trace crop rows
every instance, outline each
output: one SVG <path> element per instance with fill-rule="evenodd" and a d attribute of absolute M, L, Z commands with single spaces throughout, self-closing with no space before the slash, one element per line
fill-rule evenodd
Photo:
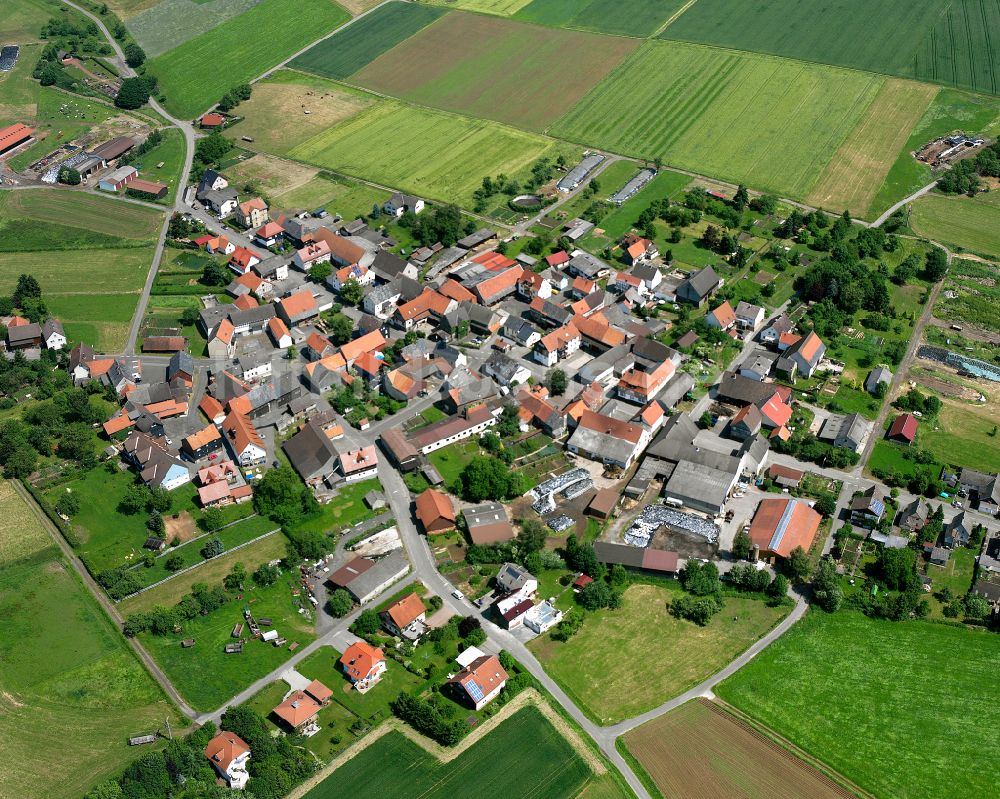
<path fill-rule="evenodd" d="M 1000 54 L 993 52 L 993 47 L 1000 42 L 1000 3 L 996 0 L 955 0 L 927 36 L 913 59 L 913 73 L 915 77 L 1000 95 Z"/>

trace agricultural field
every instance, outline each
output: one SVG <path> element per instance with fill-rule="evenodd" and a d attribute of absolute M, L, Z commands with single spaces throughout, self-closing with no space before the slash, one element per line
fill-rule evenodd
<path fill-rule="evenodd" d="M 126 23 L 126 27 L 150 58 L 160 55 L 252 8 L 260 0 L 161 0 L 154 5 L 130 17 Z"/>
<path fill-rule="evenodd" d="M 289 657 L 288 646 L 296 642 L 306 647 L 315 637 L 311 605 L 298 594 L 297 569 L 282 574 L 276 583 L 266 588 L 247 587 L 241 600 L 233 599 L 207 615 L 183 622 L 182 631 L 161 636 L 143 632 L 139 638 L 183 697 L 195 708 L 202 711 L 215 710 L 256 680 L 274 670 Z M 288 643 L 279 647 L 260 640 L 249 640 L 240 654 L 226 655 L 223 647 L 233 641 L 231 634 L 235 625 L 244 620 L 243 609 L 249 605 L 256 617 L 271 617 L 273 626 Z M 195 647 L 182 648 L 181 640 L 195 638 Z M 304 616 L 298 613 L 300 606 L 310 609 Z M 242 561 L 250 572 L 249 563 Z"/>
<path fill-rule="evenodd" d="M 420 104 L 495 120 L 542 132 L 637 47 L 635 40 L 528 25 L 494 17 L 456 12 L 445 16 L 377 58 L 351 77 L 351 82 L 376 91 Z M 572 69 L 566 69 L 566 53 L 573 53 Z"/>
<path fill-rule="evenodd" d="M 932 140 L 958 130 L 972 134 L 995 137 L 1000 130 L 1000 98 L 971 94 L 952 89 L 941 89 L 912 131 L 897 156 L 871 206 L 872 213 L 885 209 L 933 180 L 931 168 L 913 157 L 913 153 Z"/>
<path fill-rule="evenodd" d="M 1000 637 L 980 631 L 917 621 L 901 623 L 870 619 L 856 612 L 842 611 L 831 615 L 813 609 L 799 623 L 737 673 L 714 690 L 720 697 L 758 719 L 875 796 L 947 799 L 989 795 L 993 790 L 992 753 L 1000 743 L 1000 713 L 991 683 L 982 676 L 994 672 L 1000 662 Z M 948 679 L 928 679 L 935 674 L 948 674 Z"/>
<path fill-rule="evenodd" d="M 784 799 L 838 799 L 845 794 L 825 776 L 708 700 L 694 700 L 625 734 L 623 740 L 630 753 L 635 757 L 663 796 L 673 799 L 698 799 L 702 797 L 761 799 L 780 796 Z"/>
<path fill-rule="evenodd" d="M 359 113 L 374 104 L 375 98 L 324 79 L 287 70 L 283 70 L 254 85 L 252 98 L 239 106 L 239 114 L 244 118 L 232 131 L 234 135 L 251 137 L 252 142 L 240 142 L 249 149 L 283 156 L 296 146 L 330 127 Z"/>
<path fill-rule="evenodd" d="M 296 188 L 276 196 L 274 200 L 284 207 L 295 209 L 299 208 L 310 209 L 321 207 L 327 208 L 331 214 L 339 214 L 347 220 L 370 213 L 374 203 L 383 204 L 390 194 L 386 191 L 325 173 L 316 177 Z"/>
<path fill-rule="evenodd" d="M 582 629 L 565 644 L 543 635 L 529 645 L 550 674 L 591 719 L 605 725 L 645 712 L 678 695 L 712 675 L 768 631 L 787 613 L 786 609 L 769 607 L 761 601 L 740 597 L 725 597 L 725 608 L 703 628 L 669 615 L 666 605 L 677 588 L 639 584 L 625 591 L 623 606 L 619 611 L 602 610 L 589 615 Z M 642 669 L 633 668 L 639 658 L 646 666 Z"/>
<path fill-rule="evenodd" d="M 712 49 L 694 45 L 653 41 L 647 43 L 579 102 L 551 128 L 551 134 L 648 159 L 660 158 L 672 165 L 794 197 L 805 197 L 844 140 L 861 119 L 885 80 L 877 76 L 775 58 Z M 622 108 L 635 109 L 628 124 L 621 124 Z"/>
<path fill-rule="evenodd" d="M 323 35 L 333 30 L 348 20 L 348 14 L 331 0 L 262 0 L 251 9 L 148 61 L 149 69 L 158 76 L 160 91 L 166 96 L 165 105 L 173 114 L 183 118 L 193 118 L 213 104 L 231 87 L 250 80 Z M 309 20 L 308 26 L 300 23 L 305 19 Z"/>
<path fill-rule="evenodd" d="M 157 202 L 172 207 L 175 201 L 185 157 L 185 142 L 180 129 L 171 127 L 162 130 L 163 138 L 162 142 L 144 155 L 132 162 L 133 166 L 140 171 L 141 177 L 162 183 L 168 187 L 167 195 Z M 162 163 L 162 167 L 157 166 Z"/>
<path fill-rule="evenodd" d="M 421 0 L 431 4 L 470 11 L 501 16 L 511 16 L 532 0 Z"/>
<path fill-rule="evenodd" d="M 665 29 L 662 38 L 706 44 L 910 77 L 917 46 L 934 26 L 941 9 L 939 0 L 917 0 L 904 4 L 891 0 L 846 0 L 821 6 L 790 0 L 775 0 L 750 6 L 740 0 L 698 0 Z"/>
<path fill-rule="evenodd" d="M 585 0 L 582 4 L 576 0 L 534 0 L 515 13 L 514 18 L 523 21 L 558 27 L 578 28 L 604 33 L 643 37 L 656 33 L 666 21 L 679 11 L 688 0 Z"/>
<path fill-rule="evenodd" d="M 37 114 L 37 102 L 41 85 L 31 77 L 35 65 L 42 48 L 42 44 L 29 44 L 22 46 L 18 60 L 13 69 L 7 72 L 0 72 L 0 125 L 6 125 L 35 118 Z"/>
<path fill-rule="evenodd" d="M 849 134 L 819 177 L 807 198 L 809 204 L 834 211 L 848 210 L 855 216 L 869 216 L 874 198 L 889 172 L 893 159 L 906 142 L 910 132 L 926 111 L 938 90 L 930 85 L 895 79 L 889 79 L 884 83 L 857 126 Z"/>
<path fill-rule="evenodd" d="M 1000 259 L 1000 189 L 972 198 L 961 196 L 949 196 L 938 194 L 928 194 L 914 202 L 911 207 L 910 224 L 916 233 L 961 250 L 965 250 L 988 257 Z"/>
<path fill-rule="evenodd" d="M 481 184 L 482 176 L 502 173 L 513 176 L 527 170 L 541 156 L 553 156 L 563 145 L 543 137 L 483 120 L 477 120 L 385 100 L 362 113 L 332 127 L 294 148 L 288 155 L 299 160 L 429 197 L 469 205 L 472 194 Z"/>
<path fill-rule="evenodd" d="M 939 294 L 934 314 L 938 319 L 949 321 L 964 321 L 995 333 L 1000 333 L 1000 320 L 996 312 L 1000 299 L 1000 287 L 995 286 L 996 274 L 995 268 L 983 263 L 960 258 L 953 259 L 946 281 L 945 288 L 956 295 L 949 299 L 944 292 Z"/>
<path fill-rule="evenodd" d="M 0 209 L 6 217 L 35 220 L 49 224 L 66 224 L 119 238 L 151 244 L 158 236 L 162 222 L 162 216 L 159 212 L 133 204 L 124 204 L 103 196 L 68 192 L 55 189 L 43 189 L 28 191 L 6 192 L 0 196 Z"/>
<path fill-rule="evenodd" d="M 446 12 L 441 8 L 402 2 L 393 2 L 385 5 L 339 32 L 315 45 L 307 51 L 290 62 L 289 67 L 330 78 L 341 79 L 346 78 L 437 19 Z"/>
<path fill-rule="evenodd" d="M 4 7 L 4 43 L 24 45 L 28 43 L 40 41 L 39 35 L 41 27 L 64 6 L 56 0 L 5 0 Z"/>
<path fill-rule="evenodd" d="M 916 77 L 995 95 L 1000 93 L 1000 60 L 996 51 L 996 37 L 1000 27 L 1000 6 L 989 0 L 954 0 L 938 15 L 936 24 L 922 42 L 914 58 L 913 72 Z"/>
<path fill-rule="evenodd" d="M 332 799 L 339 796 L 371 793 L 385 799 L 400 799 L 416 796 L 432 799 L 469 799 L 482 796 L 486 789 L 496 799 L 519 799 L 523 797 L 561 799 L 576 797 L 591 776 L 590 768 L 569 743 L 535 707 L 526 707 L 517 712 L 484 738 L 447 763 L 443 763 L 401 733 L 392 731 L 370 744 L 305 795 L 306 799 Z M 405 768 L 384 768 L 385 763 L 405 764 Z"/>
<path fill-rule="evenodd" d="M 177 730 L 179 717 L 92 597 L 64 562 L 38 519 L 7 482 L 0 483 L 0 505 L 5 521 L 0 549 L 0 615 L 5 620 L 0 642 L 6 655 L 0 661 L 0 750 L 20 764 L 17 769 L 6 769 L 0 794 L 5 798 L 43 796 L 66 799 L 82 796 L 93 783 L 115 773 L 136 756 L 127 744 L 127 736 L 157 731 L 168 717 Z M 57 751 L 60 757 L 39 757 L 39 752 Z"/>

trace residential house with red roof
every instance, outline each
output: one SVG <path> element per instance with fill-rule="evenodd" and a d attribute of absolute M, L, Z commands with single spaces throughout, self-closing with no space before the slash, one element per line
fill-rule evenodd
<path fill-rule="evenodd" d="M 410 301 L 398 306 L 391 316 L 392 323 L 398 328 L 408 331 L 418 323 L 429 318 L 439 319 L 457 307 L 456 301 L 440 294 L 429 287 L 425 287 L 420 295 Z"/>
<path fill-rule="evenodd" d="M 298 734 L 308 736 L 312 735 L 319 731 L 319 727 L 316 721 L 316 717 L 320 710 L 329 703 L 333 692 L 326 686 L 318 681 L 314 681 L 303 690 L 293 691 L 283 702 L 273 709 L 274 715 L 287 725 L 291 730 Z"/>
<path fill-rule="evenodd" d="M 246 310 L 258 307 L 259 303 L 255 298 L 248 294 L 244 294 L 236 298 L 232 304 L 236 308 L 240 310 Z"/>
<path fill-rule="evenodd" d="M 495 655 L 484 655 L 475 659 L 447 682 L 478 711 L 498 696 L 506 683 L 508 675 Z"/>
<path fill-rule="evenodd" d="M 455 528 L 457 515 L 453 503 L 447 494 L 429 487 L 415 498 L 415 517 L 420 521 L 425 533 L 430 534 L 449 532 Z"/>
<path fill-rule="evenodd" d="M 310 289 L 304 288 L 290 296 L 283 299 L 277 303 L 277 314 L 290 327 L 314 317 L 320 312 L 315 299 Z"/>
<path fill-rule="evenodd" d="M 292 341 L 290 333 L 285 323 L 277 317 L 273 317 L 268 321 L 267 328 L 268 334 L 277 349 L 286 349 L 292 345 Z"/>
<path fill-rule="evenodd" d="M 674 375 L 676 368 L 672 360 L 666 360 L 650 370 L 640 370 L 636 365 L 624 371 L 617 385 L 617 394 L 623 400 L 641 405 L 648 405 L 666 385 Z"/>
<path fill-rule="evenodd" d="M 292 263 L 300 269 L 307 272 L 315 265 L 321 263 L 326 263 L 331 261 L 331 253 L 330 248 L 326 241 L 321 240 L 307 243 L 301 248 L 297 249 L 292 259 Z"/>
<path fill-rule="evenodd" d="M 250 272 L 251 268 L 255 265 L 259 263 L 261 259 L 252 251 L 247 248 L 241 246 L 235 248 L 228 263 L 230 269 L 237 273 L 237 275 L 245 275 Z"/>
<path fill-rule="evenodd" d="M 527 269 L 523 269 L 522 273 L 518 279 L 516 289 L 519 298 L 526 302 L 530 302 L 537 297 L 547 299 L 552 296 L 553 292 L 552 286 L 549 280 L 542 275 Z"/>
<path fill-rule="evenodd" d="M 398 636 L 410 641 L 417 641 L 427 631 L 426 620 L 426 609 L 422 600 L 417 594 L 411 592 L 404 597 L 388 606 L 381 614 L 383 626 L 391 635 Z"/>
<path fill-rule="evenodd" d="M 284 238 L 284 228 L 276 222 L 266 222 L 257 229 L 254 234 L 254 240 L 262 246 L 269 248 L 278 245 L 276 244 Z"/>
<path fill-rule="evenodd" d="M 232 411 L 224 419 L 221 426 L 224 438 L 233 455 L 234 459 L 244 468 L 255 466 L 267 460 L 267 452 L 265 443 L 250 418 L 243 413 Z"/>
<path fill-rule="evenodd" d="M 374 285 L 376 278 L 374 271 L 365 266 L 361 266 L 357 264 L 351 264 L 342 267 L 334 271 L 326 281 L 327 285 L 333 290 L 339 292 L 343 289 L 344 284 L 352 280 L 356 282 L 363 287 Z"/>
<path fill-rule="evenodd" d="M 515 264 L 477 283 L 470 289 L 482 305 L 492 305 L 512 294 L 516 289 L 517 283 L 523 272 L 522 266 Z"/>
<path fill-rule="evenodd" d="M 803 337 L 786 348 L 777 363 L 777 370 L 793 377 L 796 371 L 804 377 L 809 378 L 814 374 L 826 350 L 825 344 L 815 332 L 811 331 Z"/>
<path fill-rule="evenodd" d="M 706 324 L 710 327 L 724 331 L 728 331 L 735 326 L 737 321 L 735 313 L 729 302 L 725 301 L 707 314 L 705 318 Z"/>
<path fill-rule="evenodd" d="M 351 367 L 362 353 L 381 351 L 388 343 L 381 330 L 376 329 L 341 346 L 340 353 L 347 367 Z"/>
<path fill-rule="evenodd" d="M 369 445 L 356 450 L 344 452 L 339 456 L 338 463 L 339 470 L 346 481 L 350 482 L 375 477 L 377 473 L 378 459 L 377 450 L 374 445 Z"/>
<path fill-rule="evenodd" d="M 244 229 L 254 228 L 258 228 L 263 225 L 268 221 L 268 207 L 264 200 L 260 197 L 256 197 L 238 204 L 236 210 L 236 220 Z"/>
<path fill-rule="evenodd" d="M 228 237 L 224 235 L 209 238 L 204 244 L 206 251 L 212 254 L 230 255 L 236 250 L 236 245 L 230 241 Z"/>
<path fill-rule="evenodd" d="M 623 252 L 622 257 L 625 263 L 634 266 L 641 262 L 655 258 L 660 254 L 654 242 L 648 239 L 638 237 L 633 234 L 628 234 L 622 241 Z"/>
<path fill-rule="evenodd" d="M 242 790 L 246 787 L 249 777 L 247 762 L 251 756 L 251 749 L 245 741 L 233 732 L 222 731 L 208 742 L 204 751 L 205 756 L 228 787 L 234 790 Z"/>
<path fill-rule="evenodd" d="M 534 346 L 532 352 L 534 359 L 546 367 L 551 367 L 560 361 L 569 357 L 579 350 L 582 343 L 582 339 L 579 331 L 571 321 L 570 323 L 554 330 L 543 336 Z"/>
<path fill-rule="evenodd" d="M 350 645 L 344 652 L 339 661 L 340 666 L 356 690 L 364 694 L 378 683 L 386 671 L 386 663 L 383 650 L 372 646 L 365 641 L 359 641 Z"/>
<path fill-rule="evenodd" d="M 571 259 L 568 253 L 562 249 L 545 257 L 545 261 L 548 267 L 553 268 L 561 268 L 568 264 Z"/>
<path fill-rule="evenodd" d="M 893 421 L 887 432 L 886 439 L 909 446 L 914 442 L 917 434 L 919 424 L 917 418 L 908 412 L 897 416 Z"/>

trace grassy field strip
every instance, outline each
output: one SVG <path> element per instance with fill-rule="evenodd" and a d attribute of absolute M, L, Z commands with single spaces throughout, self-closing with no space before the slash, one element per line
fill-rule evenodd
<path fill-rule="evenodd" d="M 665 25 L 664 20 L 676 15 L 677 10 L 684 5 L 685 0 L 581 0 L 534 0 L 514 14 L 514 19 L 560 28 L 573 28 L 603 33 L 643 38 L 654 34 Z"/>
<path fill-rule="evenodd" d="M 213 0 L 209 2 L 190 0 L 160 0 L 160 2 L 128 19 L 126 26 L 131 34 L 151 58 L 159 55 L 183 43 L 252 8 L 260 0 Z"/>
<path fill-rule="evenodd" d="M 386 100 L 293 148 L 289 155 L 296 159 L 389 186 L 393 186 L 439 200 L 468 204 L 484 175 L 503 173 L 514 176 L 540 157 L 557 149 L 560 145 L 553 140 L 488 121 L 472 119 Z"/>
<path fill-rule="evenodd" d="M 256 6 L 241 14 L 149 61 L 149 69 L 159 77 L 160 91 L 166 95 L 165 105 L 170 112 L 181 118 L 193 118 L 218 100 L 229 88 L 252 79 L 297 51 L 348 21 L 350 15 L 330 0 L 262 0 Z"/>
<path fill-rule="evenodd" d="M 992 258 L 1000 258 L 1000 203 L 991 201 L 992 197 L 953 197 L 936 194 L 928 194 L 911 204 L 910 222 L 915 232 L 941 242 Z"/>
<path fill-rule="evenodd" d="M 649 41 L 570 110 L 549 131 L 554 135 L 642 158 L 660 158 L 671 165 L 799 198 L 803 198 L 850 131 L 855 127 L 884 81 L 880 76 L 686 44 Z M 620 125 L 620 108 L 632 109 L 629 125 Z"/>
<path fill-rule="evenodd" d="M 0 641 L 4 653 L 0 663 L 0 749 L 6 759 L 17 758 L 18 768 L 5 768 L 0 793 L 3 799 L 46 796 L 52 799 L 76 799 L 99 781 L 122 769 L 136 754 L 127 744 L 127 736 L 159 730 L 168 717 L 177 728 L 181 719 L 73 571 L 64 564 L 53 541 L 31 508 L 19 497 L 10 483 L 3 480 L 0 486 L 0 617 L 4 621 Z M 39 757 L 40 752 L 58 751 L 58 757 Z"/>
<path fill-rule="evenodd" d="M 511 16 L 533 0 L 425 0 L 433 4 L 470 11 L 501 16 Z"/>
<path fill-rule="evenodd" d="M 910 132 L 926 111 L 938 90 L 935 86 L 890 78 L 883 85 L 858 124 L 846 138 L 818 178 L 807 197 L 807 202 L 811 205 L 836 211 L 847 209 L 857 216 L 869 215 L 876 194 L 886 178 L 895 156 L 906 142 Z"/>
<path fill-rule="evenodd" d="M 445 15 L 378 57 L 351 76 L 351 82 L 390 96 L 404 98 L 415 103 L 496 120 L 539 132 L 553 122 L 638 46 L 637 40 L 541 27 L 489 16 L 456 12 Z M 574 52 L 573 69 L 566 69 L 565 55 Z"/>
<path fill-rule="evenodd" d="M 121 202 L 95 194 L 65 191 L 56 189 L 13 191 L 0 193 L 0 210 L 6 215 L 18 215 L 37 220 L 83 228 L 108 235 L 143 241 L 152 241 L 157 238 L 163 218 L 161 212 L 135 204 Z"/>
<path fill-rule="evenodd" d="M 687 0 L 687 2 L 679 9 L 670 16 L 653 34 L 653 36 L 658 36 L 662 35 L 664 31 L 695 4 L 698 0 Z"/>
<path fill-rule="evenodd" d="M 637 760 L 663 796 L 673 799 L 697 799 L 706 795 L 723 799 L 742 797 L 757 799 L 780 796 L 784 799 L 841 799 L 852 796 L 822 773 L 749 725 L 707 700 L 694 700 L 625 734 L 624 742 L 628 750 Z"/>
<path fill-rule="evenodd" d="M 326 77 L 340 79 L 346 78 L 437 19 L 446 12 L 441 8 L 404 2 L 393 2 L 385 5 L 341 31 L 319 42 L 289 63 L 290 67 Z"/>
<path fill-rule="evenodd" d="M 843 610 L 832 615 L 812 609 L 802 620 L 714 692 L 877 796 L 906 796 L 915 799 L 953 799 L 990 795 L 994 782 L 990 753 L 1000 744 L 1000 715 L 990 683 L 981 677 L 996 670 L 1000 661 L 1000 639 L 985 632 L 919 621 L 899 623 L 869 619 L 858 613 Z M 927 675 L 947 672 L 948 680 L 926 680 Z"/>

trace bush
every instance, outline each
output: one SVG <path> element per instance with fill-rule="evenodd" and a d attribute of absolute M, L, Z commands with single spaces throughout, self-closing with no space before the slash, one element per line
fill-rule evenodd
<path fill-rule="evenodd" d="M 721 603 L 713 596 L 696 597 L 682 594 L 672 600 L 670 604 L 670 613 L 677 618 L 691 621 L 700 626 L 705 626 L 714 614 L 721 610 Z"/>
<path fill-rule="evenodd" d="M 214 558 L 222 554 L 225 550 L 224 546 L 219 538 L 212 538 L 201 547 L 200 552 L 201 556 L 207 560 Z"/>
<path fill-rule="evenodd" d="M 558 641 L 567 641 L 581 628 L 584 620 L 584 616 L 582 612 L 574 608 L 565 614 L 562 620 L 550 634 L 552 639 Z"/>
<path fill-rule="evenodd" d="M 327 608 L 331 615 L 339 618 L 347 615 L 353 607 L 353 600 L 346 590 L 342 589 L 337 589 L 328 597 Z"/>

